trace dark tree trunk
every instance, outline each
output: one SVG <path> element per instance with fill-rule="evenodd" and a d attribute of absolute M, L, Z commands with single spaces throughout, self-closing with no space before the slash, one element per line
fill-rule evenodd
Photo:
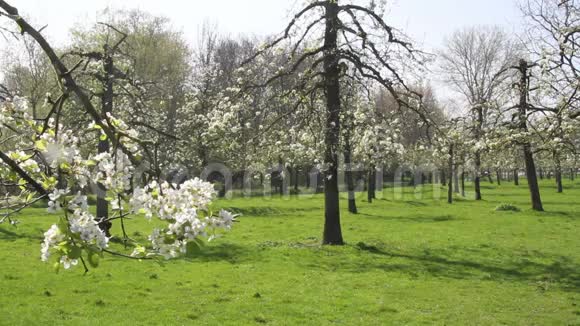
<path fill-rule="evenodd" d="M 513 176 L 514 184 L 515 186 L 519 186 L 519 173 L 518 169 L 514 169 L 513 172 Z"/>
<path fill-rule="evenodd" d="M 576 169 L 572 168 L 570 170 L 570 180 L 573 181 L 575 180 L 575 170 Z"/>
<path fill-rule="evenodd" d="M 478 148 L 475 153 L 475 173 L 474 180 L 475 196 L 475 200 L 482 200 L 480 180 L 481 170 L 481 152 Z M 483 109 L 480 105 L 476 107 L 477 118 L 476 135 L 476 140 L 480 141 L 483 124 Z"/>
<path fill-rule="evenodd" d="M 350 136 L 350 132 L 347 130 L 345 137 L 345 144 L 344 161 L 346 170 L 345 173 L 345 177 L 347 186 L 348 196 L 348 208 L 350 213 L 356 214 L 358 213 L 356 205 L 355 193 L 355 189 L 352 170 L 351 161 L 351 153 Z"/>
<path fill-rule="evenodd" d="M 453 164 L 454 146 L 450 144 L 449 152 L 449 156 L 448 169 L 450 176 L 454 173 L 453 172 Z M 447 200 L 450 205 L 453 201 L 453 195 L 452 178 L 450 177 L 448 183 L 448 189 Z"/>
<path fill-rule="evenodd" d="M 557 152 L 554 152 L 553 154 L 555 166 L 554 168 L 555 172 L 555 179 L 557 187 L 557 192 L 562 194 L 563 190 L 562 179 L 562 171 L 561 162 Z"/>
<path fill-rule="evenodd" d="M 441 177 L 440 182 L 442 186 L 447 185 L 447 177 L 446 172 L 447 171 L 443 170 L 441 172 Z"/>
<path fill-rule="evenodd" d="M 298 167 L 294 167 L 293 171 L 294 177 L 294 191 L 296 195 L 298 195 L 299 187 L 299 171 Z"/>
<path fill-rule="evenodd" d="M 465 172 L 462 168 L 461 179 L 461 196 L 464 197 L 465 197 Z"/>
<path fill-rule="evenodd" d="M 105 73 L 104 80 L 104 91 L 101 97 L 101 108 L 103 117 L 107 115 L 107 113 L 112 113 L 114 96 L 113 61 L 111 57 L 107 55 L 104 61 L 104 69 Z M 112 224 L 108 219 L 109 215 L 108 209 L 109 209 L 108 201 L 106 200 L 107 194 L 107 189 L 103 184 L 99 183 L 97 185 L 97 195 L 96 212 L 97 220 L 99 220 L 99 228 L 106 233 L 107 236 L 110 236 L 110 231 Z M 108 137 L 107 139 L 100 139 L 98 145 L 98 153 L 106 153 L 110 151 L 110 145 Z"/>
<path fill-rule="evenodd" d="M 559 193 L 563 193 L 562 175 L 561 169 L 556 169 L 556 173 L 555 175 L 557 187 L 557 192 Z"/>
<path fill-rule="evenodd" d="M 371 203 L 376 197 L 375 193 L 376 185 L 376 171 L 373 165 L 371 167 L 368 172 L 368 179 L 367 196 L 368 202 Z"/>
<path fill-rule="evenodd" d="M 545 179 L 544 178 L 544 171 L 540 166 L 539 171 L 539 175 L 541 180 Z"/>
<path fill-rule="evenodd" d="M 537 211 L 543 211 L 543 206 L 541 200 L 537 178 L 536 173 L 536 169 L 530 142 L 526 142 L 523 146 L 524 158 L 526 169 L 526 175 L 532 203 L 532 208 Z M 528 95 L 528 66 L 526 60 L 521 60 L 519 67 L 521 75 L 520 84 L 519 118 L 519 127 L 522 132 L 527 133 L 528 129 L 527 124 L 527 111 L 528 105 L 527 101 Z"/>
<path fill-rule="evenodd" d="M 340 245 L 344 244 L 341 230 L 339 204 L 338 173 L 337 174 L 338 162 L 339 138 L 340 126 L 340 113 L 341 109 L 339 76 L 340 72 L 337 42 L 338 30 L 340 23 L 338 16 L 339 7 L 337 3 L 328 1 L 325 5 L 325 17 L 326 23 L 324 45 L 324 79 L 326 98 L 326 102 L 325 151 L 324 160 L 326 164 L 326 168 L 324 181 L 325 185 L 325 220 L 323 236 L 323 244 Z"/>
<path fill-rule="evenodd" d="M 487 174 L 489 183 L 493 184 L 494 182 L 491 174 L 491 170 L 490 172 L 489 170 Z"/>
<path fill-rule="evenodd" d="M 496 174 L 497 184 L 500 185 L 501 185 L 501 172 L 500 170 L 496 170 Z"/>

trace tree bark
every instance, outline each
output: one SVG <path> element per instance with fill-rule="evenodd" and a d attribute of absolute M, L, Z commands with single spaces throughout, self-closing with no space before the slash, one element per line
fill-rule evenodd
<path fill-rule="evenodd" d="M 558 193 L 562 193 L 563 192 L 562 175 L 562 171 L 561 162 L 559 158 L 557 153 L 554 153 L 555 169 L 555 179 L 557 187 L 557 191 Z"/>
<path fill-rule="evenodd" d="M 458 169 L 457 165 L 455 165 L 453 171 L 454 186 L 453 186 L 455 194 L 456 193 L 460 193 L 459 184 L 459 178 Z"/>
<path fill-rule="evenodd" d="M 448 165 L 449 175 L 451 176 L 453 173 L 453 164 L 454 146 L 450 144 L 449 151 L 449 158 Z M 450 177 L 448 181 L 448 189 L 447 200 L 450 205 L 453 201 L 453 195 L 452 178 Z"/>
<path fill-rule="evenodd" d="M 338 178 L 337 167 L 338 169 L 338 158 L 340 123 L 340 113 L 341 109 L 339 76 L 340 72 L 337 42 L 338 30 L 340 22 L 338 18 L 339 7 L 337 3 L 329 1 L 325 5 L 325 19 L 326 23 L 324 45 L 324 80 L 326 95 L 326 104 L 325 149 L 325 156 L 324 154 L 326 168 L 324 181 L 325 187 L 325 221 L 323 235 L 323 244 L 338 245 L 344 244 L 342 234 L 340 222 Z"/>
<path fill-rule="evenodd" d="M 518 169 L 514 169 L 513 172 L 513 176 L 514 184 L 515 186 L 519 186 L 519 173 Z"/>
<path fill-rule="evenodd" d="M 344 161 L 346 170 L 345 173 L 345 177 L 347 186 L 348 196 L 348 209 L 350 213 L 356 214 L 358 213 L 356 205 L 355 191 L 351 162 L 351 153 L 350 136 L 350 132 L 347 130 L 345 137 L 345 144 Z"/>
<path fill-rule="evenodd" d="M 462 168 L 461 179 L 461 196 L 464 197 L 465 197 L 465 172 Z"/>
<path fill-rule="evenodd" d="M 293 171 L 294 173 L 294 191 L 296 195 L 298 195 L 299 189 L 299 171 L 298 167 L 294 167 Z"/>
<path fill-rule="evenodd" d="M 368 179 L 367 196 L 368 202 L 371 203 L 376 197 L 375 193 L 376 185 L 376 171 L 374 166 L 371 166 L 371 167 L 368 172 Z"/>
<path fill-rule="evenodd" d="M 525 142 L 523 146 L 524 158 L 526 169 L 526 175 L 532 203 L 533 210 L 539 211 L 543 211 L 543 210 L 536 173 L 536 169 L 531 148 L 531 144 L 529 142 Z M 521 74 L 520 85 L 519 117 L 519 127 L 522 132 L 527 133 L 528 129 L 527 124 L 527 111 L 528 105 L 527 101 L 528 95 L 528 66 L 526 61 L 522 59 L 520 62 L 519 69 Z M 517 169 L 516 173 L 513 177 L 517 177 Z"/>
<path fill-rule="evenodd" d="M 482 200 L 480 181 L 481 167 L 481 151 L 477 148 L 475 155 L 475 173 L 474 180 L 475 196 L 475 200 Z M 476 135 L 476 140 L 479 141 L 481 137 L 481 134 L 483 126 L 483 109 L 480 105 L 476 107 L 477 118 Z"/>
<path fill-rule="evenodd" d="M 107 54 L 104 58 L 104 91 L 101 97 L 102 114 L 104 118 L 108 113 L 112 113 L 114 94 L 114 86 L 113 73 L 114 68 L 113 63 L 113 59 Z M 109 209 L 108 201 L 106 200 L 107 190 L 103 184 L 99 183 L 97 185 L 97 193 L 96 216 L 99 221 L 99 228 L 106 233 L 107 236 L 110 236 L 110 229 L 112 225 L 111 221 L 106 221 L 109 217 L 108 209 Z M 98 153 L 108 153 L 110 150 L 110 143 L 108 138 L 104 139 L 100 139 L 98 145 Z"/>
<path fill-rule="evenodd" d="M 500 185 L 501 185 L 501 172 L 498 168 L 498 170 L 496 170 L 496 174 L 497 184 Z"/>

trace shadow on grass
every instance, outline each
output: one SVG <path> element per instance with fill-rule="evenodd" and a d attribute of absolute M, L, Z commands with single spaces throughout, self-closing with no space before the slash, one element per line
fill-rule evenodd
<path fill-rule="evenodd" d="M 421 207 L 428 206 L 428 204 L 423 202 L 417 201 L 405 201 L 405 203 L 412 206 Z"/>
<path fill-rule="evenodd" d="M 31 232 L 18 233 L 2 228 L 0 228 L 0 241 L 6 240 L 9 241 L 14 241 L 20 239 L 36 240 L 41 241 L 43 238 L 42 234 L 43 236 L 44 231 L 40 229 L 37 229 L 36 232 L 37 236 L 32 235 Z"/>
<path fill-rule="evenodd" d="M 236 207 L 224 207 L 223 209 L 230 211 L 236 214 L 242 214 L 242 216 L 255 216 L 259 217 L 264 216 L 279 216 L 294 215 L 309 212 L 320 210 L 320 207 L 302 208 L 290 208 L 288 207 L 280 209 L 275 208 L 266 206 L 262 207 L 257 206 L 255 207 L 246 207 L 242 208 Z"/>
<path fill-rule="evenodd" d="M 394 216 L 374 215 L 366 213 L 358 213 L 358 215 L 367 217 L 375 219 L 378 219 L 386 221 L 405 222 L 418 223 L 428 223 L 447 222 L 452 221 L 467 220 L 464 218 L 459 218 L 452 215 L 426 216 Z"/>
<path fill-rule="evenodd" d="M 523 258 L 518 260 L 504 260 L 495 264 L 465 259 L 453 259 L 446 257 L 447 250 L 437 254 L 427 250 L 419 254 L 410 254 L 381 249 L 375 246 L 360 242 L 354 247 L 361 251 L 397 260 L 397 262 L 388 263 L 382 262 L 347 265 L 344 267 L 360 272 L 364 272 L 370 269 L 380 269 L 385 271 L 405 273 L 417 278 L 420 274 L 427 274 L 434 277 L 442 277 L 458 279 L 475 279 L 495 281 L 506 281 L 530 283 L 535 283 L 540 290 L 548 290 L 550 286 L 559 287 L 567 291 L 580 292 L 580 265 L 567 257 L 561 256 L 541 257 L 549 262 L 538 262 Z M 500 257 L 511 257 L 508 255 Z"/>
<path fill-rule="evenodd" d="M 250 261 L 257 261 L 258 255 L 257 251 L 246 247 L 230 243 L 221 243 L 216 245 L 210 244 L 204 246 L 188 254 L 185 260 L 193 262 L 208 262 L 225 261 L 234 264 Z"/>

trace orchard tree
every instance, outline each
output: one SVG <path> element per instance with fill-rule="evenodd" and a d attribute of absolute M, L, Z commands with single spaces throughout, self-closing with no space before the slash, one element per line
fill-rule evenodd
<path fill-rule="evenodd" d="M 171 258 L 180 256 L 192 249 L 202 237 L 214 238 L 217 230 L 230 228 L 235 216 L 223 210 L 216 214 L 211 211 L 210 206 L 214 193 L 213 186 L 198 179 L 190 180 L 180 185 L 153 181 L 141 187 L 131 187 L 135 166 L 152 158 L 143 149 L 144 142 L 138 133 L 121 120 L 111 114 L 101 115 L 91 101 L 90 97 L 73 76 L 73 68 L 68 68 L 40 32 L 29 24 L 19 13 L 17 9 L 0 0 L 0 16 L 9 18 L 17 24 L 23 34 L 28 34 L 37 42 L 49 59 L 55 71 L 61 94 L 52 102 L 48 115 L 42 119 L 32 119 L 29 113 L 28 100 L 15 96 L 4 99 L 0 105 L 0 122 L 3 130 L 10 130 L 11 134 L 5 133 L 1 135 L 0 144 L 15 143 L 11 150 L 0 149 L 0 178 L 3 184 L 14 188 L 15 196 L 3 207 L 0 222 L 9 221 L 14 223 L 13 215 L 36 202 L 47 199 L 49 212 L 59 213 L 59 220 L 44 235 L 44 240 L 41 246 L 41 260 L 47 261 L 56 255 L 54 263 L 57 270 L 61 265 L 66 269 L 81 262 L 87 272 L 87 264 L 96 266 L 103 253 L 139 259 L 150 259 L 156 257 Z M 163 226 L 153 229 L 149 237 L 150 243 L 147 247 L 138 243 L 134 244 L 135 249 L 130 256 L 110 249 L 108 235 L 99 227 L 99 223 L 125 218 L 129 213 L 143 213 L 148 218 L 157 217 Z M 77 114 L 91 117 L 92 123 L 86 128 L 95 130 L 111 141 L 113 152 L 93 155 L 80 151 L 80 141 L 73 131 L 59 122 L 64 103 L 72 99 L 76 100 Z M 113 209 L 116 213 L 105 220 L 98 220 L 89 210 L 85 193 L 89 180 L 94 180 L 104 185 L 117 204 Z M 123 237 L 127 239 L 126 231 L 123 226 Z"/>
<path fill-rule="evenodd" d="M 342 245 L 343 241 L 340 220 L 338 178 L 338 158 L 340 151 L 340 139 L 341 117 L 344 109 L 341 103 L 341 80 L 354 70 L 359 74 L 352 78 L 370 80 L 389 90 L 400 106 L 407 106 L 411 99 L 418 101 L 416 94 L 411 94 L 403 79 L 403 67 L 409 67 L 422 62 L 422 57 L 400 33 L 384 21 L 373 1 L 369 7 L 334 0 L 309 2 L 296 13 L 281 35 L 262 47 L 248 62 L 255 59 L 271 49 L 287 51 L 288 63 L 280 68 L 276 73 L 265 81 L 264 85 L 268 85 L 280 78 L 296 73 L 299 68 L 305 69 L 303 73 L 298 76 L 304 81 L 305 89 L 323 89 L 325 100 L 324 139 L 324 162 L 325 219 L 323 237 L 323 244 Z"/>
<path fill-rule="evenodd" d="M 505 83 L 509 77 L 509 68 L 517 62 L 518 46 L 504 31 L 496 27 L 472 27 L 454 32 L 447 41 L 446 47 L 440 54 L 442 70 L 445 72 L 447 81 L 463 98 L 469 109 L 472 120 L 472 137 L 475 142 L 475 149 L 473 155 L 475 197 L 477 201 L 482 199 L 480 183 L 480 178 L 482 174 L 482 151 L 484 147 L 484 131 L 488 123 L 489 111 L 495 106 L 497 101 L 505 93 Z"/>

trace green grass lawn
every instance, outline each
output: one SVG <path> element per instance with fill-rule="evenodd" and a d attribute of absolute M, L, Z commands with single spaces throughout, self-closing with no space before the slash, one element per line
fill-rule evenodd
<path fill-rule="evenodd" d="M 565 194 L 556 194 L 552 180 L 541 184 L 545 213 L 530 211 L 526 184 L 516 187 L 506 183 L 500 186 L 484 183 L 482 203 L 464 199 L 450 205 L 445 202 L 445 189 L 441 189 L 441 200 L 434 199 L 429 185 L 419 198 L 412 188 L 405 188 L 403 198 L 393 195 L 393 188 L 385 188 L 384 197 L 371 204 L 358 200 L 360 214 L 352 215 L 343 210 L 342 223 L 346 245 L 339 247 L 320 246 L 323 220 L 321 195 L 298 198 L 261 198 L 220 200 L 215 204 L 244 214 L 234 230 L 204 248 L 194 257 L 166 262 L 162 265 L 149 261 L 134 261 L 113 257 L 102 259 L 100 267 L 83 276 L 82 268 L 54 273 L 52 267 L 39 260 L 42 233 L 57 219 L 41 209 L 31 209 L 17 217 L 23 222 L 17 228 L 0 225 L 0 324 L 5 325 L 148 325 L 171 325 L 175 324 L 224 325 L 264 324 L 275 325 L 388 325 L 392 324 L 487 325 L 580 325 L 580 183 L 565 183 Z M 521 208 L 522 212 L 497 212 L 493 209 L 501 203 L 511 203 Z M 136 219 L 131 222 L 131 232 L 148 229 L 146 220 Z"/>

